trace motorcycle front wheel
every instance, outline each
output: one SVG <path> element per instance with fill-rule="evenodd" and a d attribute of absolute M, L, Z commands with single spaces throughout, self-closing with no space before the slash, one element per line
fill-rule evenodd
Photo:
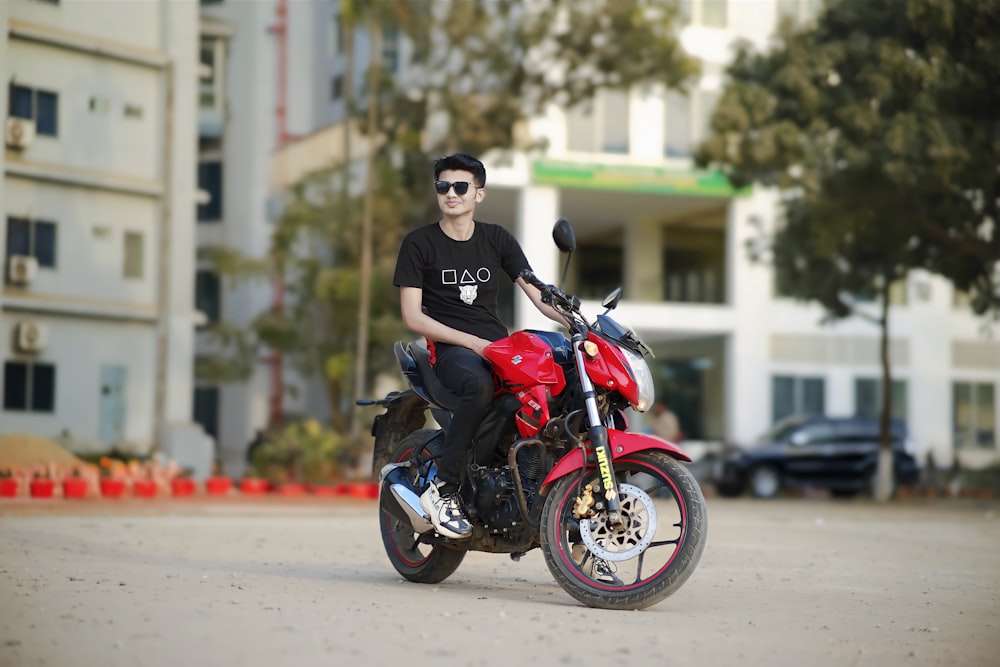
<path fill-rule="evenodd" d="M 542 511 L 540 541 L 546 564 L 559 585 L 576 600 L 590 607 L 623 610 L 642 609 L 662 601 L 681 587 L 697 567 L 704 549 L 707 535 L 707 515 L 704 497 L 693 475 L 681 464 L 660 451 L 640 451 L 614 461 L 614 468 L 619 484 L 623 523 L 617 527 L 610 525 L 605 511 L 598 511 L 589 516 L 578 516 L 578 498 L 587 494 L 586 487 L 600 488 L 600 475 L 592 468 L 567 475 L 558 482 L 549 494 Z M 596 500 L 603 500 L 603 493 L 594 493 Z"/>
<path fill-rule="evenodd" d="M 383 544 L 390 562 L 400 575 L 411 582 L 432 584 L 439 583 L 455 572 L 468 552 L 441 544 L 428 544 L 420 541 L 420 535 L 406 522 L 394 516 L 383 508 L 380 501 L 380 528 Z M 432 436 L 440 431 L 422 429 L 402 438 L 393 451 L 389 462 L 405 462 L 413 460 L 415 454 L 420 453 L 420 458 L 425 461 L 431 458 L 431 448 L 436 441 Z M 410 466 L 412 487 L 419 493 L 427 486 L 428 464 L 420 466 Z"/>

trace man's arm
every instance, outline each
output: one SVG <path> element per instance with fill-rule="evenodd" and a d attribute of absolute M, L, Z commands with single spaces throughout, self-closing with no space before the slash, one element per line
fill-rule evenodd
<path fill-rule="evenodd" d="M 449 327 L 428 316 L 422 309 L 422 288 L 400 287 L 401 314 L 406 327 L 430 340 L 465 347 L 475 352 L 482 357 L 486 346 L 491 343 L 487 340 Z"/>
<path fill-rule="evenodd" d="M 543 303 L 541 292 L 538 288 L 530 284 L 522 278 L 518 277 L 516 282 L 540 312 L 548 318 L 557 323 L 565 327 L 567 326 L 566 319 L 561 315 L 549 304 Z"/>

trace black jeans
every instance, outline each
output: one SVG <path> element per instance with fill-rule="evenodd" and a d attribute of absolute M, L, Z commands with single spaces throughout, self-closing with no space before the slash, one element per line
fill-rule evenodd
<path fill-rule="evenodd" d="M 450 346 L 438 354 L 434 367 L 437 376 L 445 386 L 460 397 L 460 403 L 454 411 L 451 424 L 447 431 L 443 453 L 438 462 L 438 477 L 445 483 L 458 484 L 462 481 L 467 451 L 494 397 L 494 383 L 492 371 L 488 362 L 469 349 L 457 346 Z"/>

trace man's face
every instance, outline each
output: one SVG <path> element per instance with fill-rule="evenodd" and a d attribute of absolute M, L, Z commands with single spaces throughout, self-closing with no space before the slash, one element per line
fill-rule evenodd
<path fill-rule="evenodd" d="M 485 190 L 478 187 L 472 173 L 464 170 L 444 170 L 438 177 L 437 182 L 451 184 L 444 194 L 437 194 L 437 200 L 440 209 L 445 216 L 458 216 L 472 212 L 485 195 Z M 453 183 L 469 183 L 468 190 L 463 194 L 458 194 Z"/>

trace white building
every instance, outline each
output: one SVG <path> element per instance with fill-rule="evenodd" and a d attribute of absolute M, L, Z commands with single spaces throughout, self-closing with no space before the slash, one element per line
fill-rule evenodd
<path fill-rule="evenodd" d="M 201 432 L 191 421 L 193 337 L 196 313 L 193 306 L 197 52 L 199 21 L 197 4 L 162 0 L 123 3 L 44 0 L 12 0 L 0 4 L 0 66 L 7 84 L 0 93 L 4 113 L 5 147 L 0 170 L 0 193 L 6 228 L 0 239 L 4 260 L 4 281 L 0 299 L 0 355 L 4 372 L 0 433 L 25 433 L 66 438 L 81 448 L 107 449 L 114 445 L 141 454 L 158 444 L 165 448 L 203 445 Z"/>
<path fill-rule="evenodd" d="M 708 115 L 720 95 L 731 42 L 743 37 L 762 49 L 782 14 L 805 19 L 818 5 L 807 0 L 760 2 L 693 0 L 686 4 L 691 21 L 681 32 L 684 48 L 702 61 L 703 77 L 688 97 L 660 91 L 603 94 L 590 113 L 554 109 L 531 125 L 534 133 L 546 137 L 550 145 L 544 156 L 521 156 L 510 166 L 488 164 L 490 195 L 480 209 L 483 220 L 510 221 L 537 273 L 556 279 L 561 267 L 547 232 L 554 220 L 564 216 L 576 225 L 578 244 L 570 285 L 597 313 L 601 296 L 621 283 L 626 297 L 614 316 L 636 330 L 655 349 L 658 393 L 680 416 L 682 430 L 692 439 L 749 442 L 779 417 L 802 411 L 841 415 L 878 413 L 881 370 L 878 328 L 857 318 L 821 327 L 822 310 L 781 297 L 769 267 L 750 263 L 744 245 L 757 235 L 756 224 L 772 229 L 778 214 L 776 194 L 758 190 L 743 195 L 732 193 L 718 175 L 693 171 L 690 153 L 705 135 Z M 997 327 L 971 314 L 963 298 L 943 279 L 918 273 L 896 292 L 890 322 L 894 415 L 905 419 L 922 454 L 933 452 L 938 464 L 950 463 L 955 452 L 966 466 L 979 466 L 999 459 L 996 416 L 1000 411 L 1000 343 L 996 342 Z M 524 299 L 517 302 L 516 325 L 542 328 L 550 326 Z"/>
<path fill-rule="evenodd" d="M 531 123 L 532 133 L 549 141 L 545 155 L 518 155 L 512 163 L 487 154 L 489 196 L 480 208 L 481 219 L 509 225 L 521 241 L 537 273 L 555 280 L 562 269 L 548 233 L 557 217 L 567 217 L 577 229 L 578 243 L 569 285 L 586 299 L 591 313 L 605 292 L 622 283 L 626 295 L 615 316 L 638 331 L 655 349 L 658 393 L 678 414 L 689 439 L 747 442 L 779 417 L 797 411 L 849 414 L 877 412 L 879 378 L 878 329 L 858 318 L 823 327 L 818 307 L 795 303 L 777 293 L 770 268 L 750 263 L 743 245 L 756 235 L 755 225 L 772 226 L 778 214 L 774 192 L 735 194 L 718 175 L 693 171 L 690 153 L 705 134 L 708 116 L 721 91 L 732 42 L 741 37 L 763 48 L 782 15 L 806 20 L 820 4 L 814 0 L 689 0 L 681 3 L 688 21 L 681 38 L 688 51 L 702 60 L 703 76 L 688 97 L 656 90 L 601 94 L 592 113 L 554 109 Z M 268 232 L 265 190 L 268 154 L 289 140 L 273 159 L 271 187 L 288 182 L 274 173 L 330 159 L 335 128 L 316 130 L 342 119 L 343 43 L 336 16 L 338 3 L 274 3 L 227 2 L 209 10 L 232 25 L 228 62 L 228 106 L 223 149 L 225 210 L 219 226 L 199 225 L 199 243 L 227 242 L 259 256 L 266 248 Z M 945 280 L 916 273 L 898 292 L 890 321 L 894 412 L 906 420 L 919 447 L 946 464 L 957 451 L 968 465 L 982 465 L 997 458 L 996 416 L 999 411 L 1000 346 L 987 323 L 971 315 Z M 251 384 L 216 391 L 218 432 L 223 451 L 236 461 L 256 428 L 266 425 L 273 386 L 264 363 Z M 222 313 L 254 315 L 265 307 L 273 292 L 266 284 L 245 292 L 222 291 Z M 550 327 L 525 301 L 509 302 L 509 319 L 515 327 Z M 362 72 L 368 47 L 359 32 L 357 66 Z M 296 47 L 282 56 L 277 25 Z M 288 133 L 278 136 L 279 109 L 283 111 Z"/>
<path fill-rule="evenodd" d="M 334 37 L 336 3 L 271 1 L 202 2 L 201 68 L 201 95 L 199 99 L 199 187 L 207 197 L 197 212 L 197 247 L 202 251 L 219 246 L 236 250 L 248 257 L 261 258 L 268 252 L 277 208 L 270 196 L 269 167 L 271 153 L 287 143 L 332 123 L 337 112 L 325 72 L 331 41 Z M 248 443 L 274 420 L 326 412 L 321 392 L 311 391 L 288 364 L 265 352 L 248 380 L 241 382 L 198 381 L 194 390 L 194 417 L 217 441 L 217 456 L 227 472 L 236 475 L 242 473 Z M 208 322 L 222 321 L 243 326 L 273 305 L 281 290 L 280 285 L 263 280 L 229 284 L 203 256 L 197 264 L 196 303 Z M 196 336 L 196 355 L 208 358 L 217 352 L 208 336 L 201 333 Z M 286 391 L 289 386 L 299 387 L 299 392 Z"/>

